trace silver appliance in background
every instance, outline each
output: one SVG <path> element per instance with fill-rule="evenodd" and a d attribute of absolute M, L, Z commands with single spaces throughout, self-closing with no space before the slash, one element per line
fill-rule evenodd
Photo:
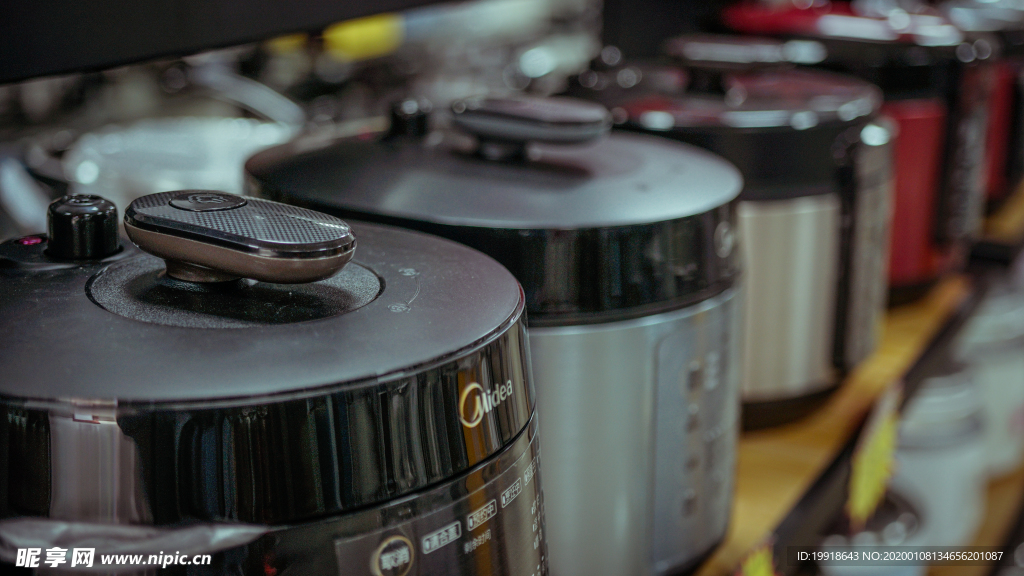
<path fill-rule="evenodd" d="M 526 90 L 544 95 L 562 90 L 569 75 L 579 72 L 599 49 L 601 0 L 476 0 L 468 2 L 443 4 L 349 20 L 330 25 L 318 36 L 293 35 L 265 43 L 260 50 L 265 61 L 254 78 L 307 104 L 311 122 L 319 124 L 387 115 L 389 103 L 412 94 L 443 108 L 455 100 L 482 94 L 508 94 Z"/>
<path fill-rule="evenodd" d="M 10 107 L 0 110 L 0 238 L 46 231 L 46 205 L 55 198 L 70 193 L 104 195 L 123 211 L 134 198 L 151 193 L 186 188 L 213 189 L 240 194 L 243 160 L 258 150 L 287 141 L 303 130 L 307 120 L 300 104 L 239 73 L 241 59 L 253 49 L 244 47 L 203 53 L 180 60 L 163 60 L 103 71 L 30 81 L 5 87 L 20 97 Z M 40 90 L 51 97 L 32 98 Z"/>
<path fill-rule="evenodd" d="M 409 100 L 396 107 L 389 133 L 320 143 L 300 140 L 256 155 L 246 164 L 251 193 L 336 214 L 410 227 L 454 239 L 486 252 L 508 267 L 524 286 L 545 462 L 545 503 L 551 570 L 560 576 L 666 575 L 697 566 L 724 537 L 730 513 L 739 422 L 739 304 L 735 201 L 743 182 L 735 167 L 704 150 L 647 136 L 606 133 L 611 123 L 606 108 L 573 99 L 477 98 L 454 103 L 451 114 L 457 131 L 429 132 L 423 106 Z"/>
<path fill-rule="evenodd" d="M 988 474 L 992 477 L 1000 477 L 1015 471 L 1024 460 L 1024 257 L 1019 256 L 1006 277 L 991 276 L 984 299 L 959 335 L 954 352 L 955 357 L 969 366 L 975 376 L 983 400 L 987 423 L 985 434 Z"/>
<path fill-rule="evenodd" d="M 914 501 L 922 513 L 921 546 L 964 546 L 971 542 L 984 516 L 988 465 L 985 437 L 986 420 L 983 391 L 978 385 L 971 370 L 963 365 L 954 363 L 943 367 L 940 372 L 925 380 L 905 408 L 901 418 L 894 476 L 891 481 L 892 487 Z"/>
<path fill-rule="evenodd" d="M 747 428 L 777 425 L 806 415 L 838 386 L 841 376 L 855 368 L 877 347 L 886 303 L 888 246 L 893 194 L 892 126 L 876 116 L 882 99 L 878 89 L 861 80 L 824 72 L 792 69 L 793 64 L 819 61 L 824 55 L 824 47 L 812 41 L 787 42 L 734 36 L 696 35 L 674 38 L 664 48 L 677 65 L 623 64 L 611 67 L 602 62 L 575 79 L 571 92 L 607 103 L 622 129 L 659 135 L 705 148 L 737 164 L 746 183 L 738 211 L 738 225 L 745 270 L 743 417 Z M 626 73 L 638 80 L 627 86 L 618 80 Z"/>
<path fill-rule="evenodd" d="M 243 189 L 242 168 L 246 159 L 255 152 L 288 141 L 300 131 L 298 126 L 241 117 L 174 117 L 143 119 L 126 126 L 112 125 L 84 134 L 63 154 L 60 163 L 71 192 L 79 194 L 102 194 L 123 210 L 136 198 L 152 193 L 183 189 L 214 189 L 240 195 Z"/>
<path fill-rule="evenodd" d="M 236 70 L 242 50 L 236 49 L 200 54 L 179 63 L 136 67 L 123 74 L 136 80 L 105 85 L 106 94 L 97 96 L 68 120 L 68 127 L 49 128 L 27 139 L 22 160 L 31 174 L 60 193 L 99 194 L 114 202 L 122 212 L 134 198 L 153 193 L 181 189 L 212 189 L 238 194 L 242 191 L 242 166 L 246 158 L 259 150 L 288 141 L 305 128 L 307 116 L 300 105 L 266 86 L 239 74 Z M 138 101 L 135 115 L 117 111 L 117 100 Z M 244 117 L 246 112 L 259 118 Z"/>
<path fill-rule="evenodd" d="M 458 4 L 440 4 L 337 22 L 316 33 L 287 35 L 254 43 L 94 72 L 81 72 L 0 86 L 0 154 L 23 166 L 4 166 L 0 184 L 0 238 L 43 231 L 45 202 L 69 192 L 105 195 L 123 210 L 132 199 L 149 193 L 186 188 L 205 188 L 240 193 L 243 160 L 258 150 L 287 141 L 299 133 L 317 131 L 323 138 L 375 130 L 385 127 L 388 103 L 411 93 L 428 98 L 437 105 L 480 93 L 551 92 L 562 90 L 566 77 L 579 71 L 599 48 L 600 8 L 599 0 L 477 0 Z M 42 196 L 19 184 L 25 170 L 44 184 Z"/>
<path fill-rule="evenodd" d="M 3 333 L 0 420 L 0 571 L 11 567 L 20 548 L 62 549 L 67 569 L 73 547 L 95 548 L 94 570 L 146 572 L 149 554 L 212 555 L 207 573 L 264 576 L 269 573 L 333 576 L 358 566 L 375 575 L 540 576 L 547 573 L 539 451 L 525 327 L 525 295 L 511 274 L 491 258 L 448 240 L 383 226 L 355 225 L 309 210 L 215 191 L 191 190 L 147 195 L 129 204 L 124 229 L 145 253 L 118 237 L 117 207 L 99 196 L 69 195 L 49 205 L 49 232 L 0 243 L 0 322 L 20 329 Z M 142 566 L 105 566 L 104 554 L 142 555 Z"/>

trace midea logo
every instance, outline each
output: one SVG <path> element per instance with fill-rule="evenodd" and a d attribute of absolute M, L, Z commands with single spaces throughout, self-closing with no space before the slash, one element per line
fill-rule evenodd
<path fill-rule="evenodd" d="M 485 392 L 480 384 L 474 382 L 467 386 L 460 395 L 459 404 L 459 418 L 463 425 L 469 428 L 477 426 L 482 420 L 485 414 L 489 413 L 499 404 L 513 394 L 512 381 L 508 380 L 505 384 L 490 392 Z"/>
<path fill-rule="evenodd" d="M 217 194 L 203 193 L 205 194 L 192 194 L 187 197 L 188 201 L 197 204 L 215 204 L 226 203 L 226 199 Z"/>

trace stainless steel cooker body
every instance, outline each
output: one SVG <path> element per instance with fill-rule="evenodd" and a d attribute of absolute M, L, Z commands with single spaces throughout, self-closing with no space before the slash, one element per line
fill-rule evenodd
<path fill-rule="evenodd" d="M 731 289 L 715 297 L 683 309 L 626 321 L 559 327 L 538 327 L 529 329 L 533 370 L 538 392 L 538 414 L 544 434 L 545 458 L 558 463 L 545 469 L 545 490 L 549 496 L 546 513 L 561 530 L 548 530 L 553 574 L 667 574 L 691 569 L 724 538 L 731 509 L 735 460 L 733 452 L 739 430 L 739 365 L 735 357 L 740 338 L 738 289 Z"/>
<path fill-rule="evenodd" d="M 744 305 L 744 375 L 742 387 L 744 402 L 762 402 L 797 398 L 832 388 L 836 383 L 836 373 L 832 363 L 832 347 L 834 339 L 836 288 L 840 262 L 839 257 L 841 208 L 837 192 L 779 200 L 741 202 L 739 209 L 739 229 L 741 250 L 746 268 L 746 299 Z"/>
<path fill-rule="evenodd" d="M 779 418 L 758 419 L 767 422 L 799 416 L 837 385 L 840 377 L 865 360 L 878 345 L 887 297 L 887 267 L 893 191 L 892 128 L 884 117 L 820 127 L 821 136 L 808 138 L 831 148 L 834 158 L 825 158 L 822 168 L 832 172 L 818 181 L 797 181 L 789 185 L 750 185 L 738 208 L 740 243 L 746 271 L 745 329 L 743 398 L 754 411 L 778 411 Z"/>
<path fill-rule="evenodd" d="M 406 226 L 453 239 L 488 253 L 507 267 L 525 287 L 545 467 L 546 532 L 552 572 L 560 576 L 652 576 L 688 570 L 711 552 L 724 535 L 730 513 L 739 403 L 739 311 L 735 200 L 743 184 L 737 171 L 719 158 L 693 147 L 639 135 L 617 134 L 601 137 L 608 127 L 607 110 L 587 102 L 522 98 L 473 100 L 453 105 L 454 120 L 463 131 L 412 135 L 404 128 L 414 124 L 396 116 L 391 132 L 372 140 L 346 139 L 318 145 L 301 141 L 253 157 L 247 165 L 251 193 L 336 214 Z"/>
<path fill-rule="evenodd" d="M 202 283 L 177 279 L 173 274 L 214 271 L 204 267 L 172 266 L 127 244 L 117 248 L 117 226 L 68 230 L 52 225 L 50 236 L 32 236 L 0 243 L 0 322 L 20 329 L 5 335 L 0 359 L 5 370 L 0 401 L 0 562 L 15 563 L 17 548 L 66 549 L 65 569 L 75 548 L 94 549 L 93 570 L 103 569 L 104 554 L 140 555 L 139 564 L 108 568 L 117 572 L 153 570 L 150 554 L 212 555 L 209 573 L 398 576 L 422 574 L 535 576 L 547 572 L 533 386 L 530 379 L 523 290 L 503 267 L 484 255 L 449 241 L 383 226 L 355 225 L 312 211 L 214 192 L 193 191 L 143 197 L 131 206 L 124 226 L 159 234 L 164 245 L 180 241 L 232 251 L 235 271 L 274 258 L 304 269 L 311 249 L 319 259 L 336 251 L 342 271 L 316 282 L 284 284 L 246 279 Z M 111 251 L 95 254 L 100 228 L 114 233 Z M 70 196 L 70 210 L 92 210 L 96 197 Z M 246 232 L 248 245 L 275 244 L 255 255 L 233 247 Z M 68 238 L 79 238 L 68 257 L 57 257 Z M 76 214 L 78 224 L 99 221 L 104 214 Z M 154 250 L 146 236 L 134 236 L 141 247 Z"/>
<path fill-rule="evenodd" d="M 744 268 L 743 393 L 745 426 L 756 427 L 778 424 L 806 414 L 838 384 L 839 375 L 854 368 L 875 349 L 885 303 L 886 261 L 892 192 L 891 129 L 885 121 L 874 119 L 882 99 L 878 90 L 863 81 L 823 72 L 786 69 L 776 58 L 783 44 L 769 40 L 694 35 L 672 39 L 665 49 L 681 63 L 673 69 L 687 79 L 674 89 L 652 84 L 616 94 L 614 105 L 622 128 L 671 138 L 706 148 L 737 164 L 746 181 L 738 209 L 738 231 Z"/>
<path fill-rule="evenodd" d="M 843 304 L 837 317 L 844 325 L 840 332 L 847 336 L 836 343 L 836 364 L 841 370 L 850 371 L 874 352 L 880 340 L 888 296 L 888 272 L 889 252 L 894 206 L 895 184 L 894 143 L 897 129 L 889 118 L 879 117 L 866 124 L 847 153 L 852 164 L 853 190 L 852 205 L 848 211 L 854 220 L 848 228 L 843 274 L 846 278 L 839 287 Z"/>
<path fill-rule="evenodd" d="M 830 166 L 836 175 L 817 185 L 805 183 L 766 191 L 749 190 L 739 207 L 739 227 L 748 288 L 744 309 L 746 373 L 743 387 L 744 399 L 753 403 L 811 396 L 834 387 L 838 376 L 855 368 L 874 351 L 880 335 L 887 294 L 887 260 L 892 207 L 893 177 L 891 138 L 894 130 L 884 117 L 847 127 L 825 128 L 824 144 L 830 143 L 839 161 Z"/>

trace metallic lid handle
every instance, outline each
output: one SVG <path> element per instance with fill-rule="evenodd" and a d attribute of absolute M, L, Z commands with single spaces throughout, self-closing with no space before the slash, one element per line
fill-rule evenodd
<path fill-rule="evenodd" d="M 664 52 L 687 68 L 690 73 L 690 81 L 687 90 L 691 92 L 724 95 L 727 91 L 724 75 L 730 72 L 784 68 L 797 64 L 814 64 L 823 60 L 827 54 L 824 44 L 809 40 L 792 40 L 786 42 L 764 38 L 706 34 L 692 34 L 673 38 L 664 43 Z"/>
<path fill-rule="evenodd" d="M 612 121 L 610 113 L 602 105 L 582 100 L 562 97 L 550 98 L 521 96 L 513 98 L 499 98 L 481 97 L 457 101 L 452 106 L 454 125 L 476 136 L 481 142 L 480 154 L 492 159 L 506 158 L 511 155 L 522 155 L 528 142 L 537 142 L 569 144 L 587 142 L 605 134 L 611 129 Z"/>
<path fill-rule="evenodd" d="M 664 52 L 689 67 L 727 69 L 731 70 L 760 69 L 801 64 L 807 65 L 820 63 L 828 55 L 825 46 L 813 40 L 799 40 L 781 41 L 763 38 L 707 34 L 694 34 L 675 37 L 664 43 Z"/>
<path fill-rule="evenodd" d="M 352 258 L 355 248 L 355 239 L 349 226 L 340 219 L 314 211 L 269 201 L 206 190 L 188 190 L 147 195 L 133 201 L 125 211 L 124 224 L 129 238 L 141 249 L 166 260 L 168 275 L 176 279 L 193 282 L 218 282 L 246 278 L 275 283 L 308 283 L 333 276 Z"/>

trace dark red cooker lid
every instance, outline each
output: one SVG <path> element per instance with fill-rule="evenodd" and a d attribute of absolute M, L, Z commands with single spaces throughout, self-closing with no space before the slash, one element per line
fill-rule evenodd
<path fill-rule="evenodd" d="M 906 13 L 901 11 L 900 15 L 887 18 L 863 15 L 856 12 L 849 2 L 834 2 L 822 7 L 800 8 L 791 5 L 781 8 L 750 2 L 745 2 L 726 8 L 721 16 L 726 25 L 736 30 L 751 33 L 777 35 L 802 35 L 823 39 L 842 39 L 865 42 L 894 43 L 927 47 L 955 47 L 964 40 L 962 32 L 944 16 L 936 11 L 917 13 Z"/>
<path fill-rule="evenodd" d="M 792 7 L 777 8 L 746 1 L 723 10 L 722 21 L 728 28 L 745 33 L 767 35 L 778 37 L 815 39 L 825 45 L 828 54 L 821 67 L 854 74 L 881 87 L 887 98 L 943 97 L 955 82 L 956 68 L 961 62 L 975 60 L 978 56 L 961 31 L 935 9 L 913 14 L 901 12 L 896 16 L 887 18 L 867 16 L 856 13 L 849 2 L 833 2 L 823 7 L 804 9 Z"/>

